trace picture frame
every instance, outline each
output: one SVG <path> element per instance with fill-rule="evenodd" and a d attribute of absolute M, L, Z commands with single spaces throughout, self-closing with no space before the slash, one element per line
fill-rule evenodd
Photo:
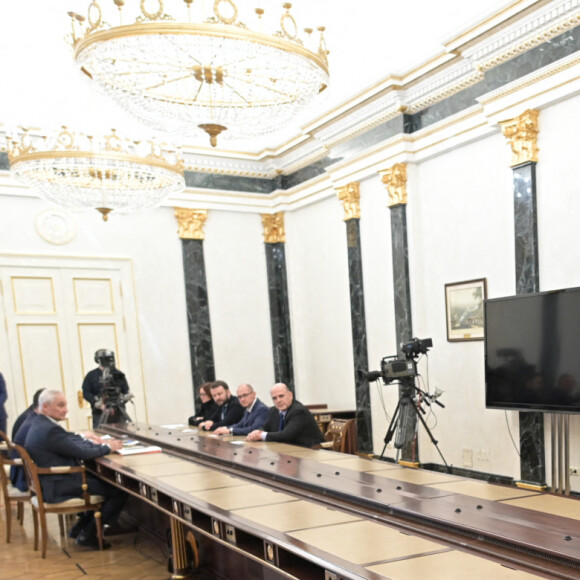
<path fill-rule="evenodd" d="M 447 340 L 451 342 L 484 340 L 484 301 L 487 297 L 486 278 L 482 278 L 468 281 L 445 284 L 446 323 L 447 331 Z"/>

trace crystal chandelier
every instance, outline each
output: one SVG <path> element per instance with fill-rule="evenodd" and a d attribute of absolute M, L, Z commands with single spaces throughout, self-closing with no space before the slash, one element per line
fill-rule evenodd
<path fill-rule="evenodd" d="M 119 25 L 105 24 L 101 6 L 94 0 L 89 5 L 87 18 L 70 11 L 73 29 L 70 37 L 77 64 L 84 73 L 125 108 L 148 125 L 156 129 L 192 137 L 201 130 L 209 135 L 212 146 L 216 146 L 218 135 L 240 138 L 262 135 L 279 129 L 312 101 L 315 96 L 326 88 L 329 80 L 326 44 L 323 35 L 325 27 L 318 27 L 320 37 L 316 49 L 308 49 L 299 37 L 296 22 L 290 13 L 291 3 L 283 3 L 284 11 L 279 22 L 281 30 L 271 34 L 251 30 L 238 19 L 238 9 L 233 0 L 214 0 L 213 15 L 207 18 L 202 14 L 191 14 L 199 10 L 192 0 L 182 0 L 188 9 L 186 22 L 177 21 L 164 12 L 163 0 L 140 1 L 140 11 L 133 24 L 122 24 L 127 18 L 125 0 L 113 0 L 119 11 Z M 259 27 L 263 25 L 264 9 L 255 8 Z M 305 31 L 310 39 L 313 30 L 306 27 Z M 148 11 L 147 4 L 154 4 Z"/>
<path fill-rule="evenodd" d="M 32 189 L 39 192 L 42 198 L 58 206 L 70 209 L 98 209 L 106 222 L 111 211 L 126 212 L 155 207 L 167 196 L 181 192 L 185 187 L 182 159 L 178 152 L 165 152 L 154 142 L 145 143 L 123 139 L 113 129 L 110 134 L 102 138 L 73 133 L 64 126 L 59 134 L 51 138 L 32 135 L 25 129 L 18 138 L 9 137 L 8 142 L 8 156 L 13 174 Z"/>

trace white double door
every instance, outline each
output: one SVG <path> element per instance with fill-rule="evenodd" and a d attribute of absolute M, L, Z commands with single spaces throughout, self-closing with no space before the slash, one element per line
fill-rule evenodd
<path fill-rule="evenodd" d="M 1 288 L 0 313 L 4 323 L 0 326 L 0 369 L 7 383 L 9 398 L 7 404 L 10 424 L 31 403 L 34 392 L 40 388 L 54 388 L 63 391 L 67 397 L 69 412 L 66 428 L 77 430 L 90 428 L 90 407 L 82 400 L 81 385 L 86 372 L 97 366 L 93 359 L 95 351 L 104 347 L 115 351 L 117 367 L 125 373 L 131 390 L 135 397 L 128 410 L 133 419 L 146 420 L 146 406 L 133 284 L 131 260 L 30 256 L 0 254 L 0 280 Z"/>

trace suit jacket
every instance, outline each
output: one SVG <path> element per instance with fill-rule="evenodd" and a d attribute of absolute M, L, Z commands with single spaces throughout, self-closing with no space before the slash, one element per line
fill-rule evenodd
<path fill-rule="evenodd" d="M 33 405 L 31 405 L 20 414 L 15 421 L 12 428 L 12 440 L 15 441 L 17 432 L 29 416 L 34 414 L 34 410 Z"/>
<path fill-rule="evenodd" d="M 212 399 L 201 404 L 199 412 L 189 418 L 188 421 L 189 425 L 196 426 L 200 423 L 210 418 L 215 412 L 218 406 Z"/>
<path fill-rule="evenodd" d="M 214 422 L 210 430 L 212 431 L 219 427 L 232 425 L 241 420 L 244 413 L 244 409 L 239 402 L 238 398 L 232 394 L 228 400 L 223 406 L 218 406 L 216 410 L 208 419 Z M 225 411 L 222 419 L 222 411 L 225 406 Z"/>
<path fill-rule="evenodd" d="M 324 441 L 323 435 L 311 412 L 303 405 L 298 401 L 294 400 L 292 404 L 287 410 L 285 416 L 283 429 L 279 431 L 280 412 L 275 406 L 270 409 L 267 421 L 263 429 L 266 433 L 266 441 L 282 442 L 307 447 L 312 447 Z"/>
<path fill-rule="evenodd" d="M 85 439 L 79 435 L 66 430 L 44 415 L 37 415 L 31 423 L 24 445 L 34 461 L 40 467 L 50 467 L 66 465 L 71 466 L 79 465 L 82 460 L 92 459 L 106 455 L 110 453 L 110 446 L 97 444 Z M 60 475 L 40 476 L 45 500 L 50 503 L 60 502 L 82 495 L 81 484 L 81 474 L 58 474 Z"/>
<path fill-rule="evenodd" d="M 8 416 L 5 408 L 5 404 L 8 397 L 6 385 L 3 375 L 0 372 L 0 429 L 7 435 L 6 425 L 6 421 Z"/>
<path fill-rule="evenodd" d="M 251 431 L 262 428 L 268 417 L 269 407 L 257 398 L 256 399 L 250 413 L 247 409 L 246 409 L 242 418 L 238 423 L 230 426 L 233 435 L 248 435 Z"/>
<path fill-rule="evenodd" d="M 13 465 L 10 469 L 10 482 L 21 491 L 24 492 L 28 490 L 28 483 L 24 469 L 24 467 L 20 465 Z M 34 411 L 30 413 L 21 424 L 13 438 L 13 442 L 24 447 L 28 432 L 33 422 L 37 415 Z M 13 452 L 13 458 L 19 457 L 17 452 Z"/>

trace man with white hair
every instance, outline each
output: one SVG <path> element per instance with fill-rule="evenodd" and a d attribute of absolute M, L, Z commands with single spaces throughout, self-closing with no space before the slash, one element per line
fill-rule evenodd
<path fill-rule="evenodd" d="M 39 413 L 31 423 L 24 445 L 34 461 L 40 467 L 73 466 L 79 465 L 83 460 L 95 459 L 122 448 L 122 442 L 112 438 L 105 443 L 92 441 L 78 434 L 66 431 L 59 423 L 65 419 L 68 411 L 66 398 L 62 392 L 47 388 L 39 397 Z M 58 475 L 40 476 L 45 500 L 51 504 L 82 496 L 81 481 L 81 474 L 62 473 Z M 105 499 L 102 511 L 102 521 L 104 525 L 113 525 L 119 516 L 127 497 L 124 492 L 90 474 L 87 474 L 88 489 L 91 495 L 103 495 Z M 75 537 L 78 545 L 99 549 L 96 525 L 93 512 L 86 512 L 73 527 L 69 535 Z M 103 548 L 109 548 L 110 544 L 104 543 Z"/>

